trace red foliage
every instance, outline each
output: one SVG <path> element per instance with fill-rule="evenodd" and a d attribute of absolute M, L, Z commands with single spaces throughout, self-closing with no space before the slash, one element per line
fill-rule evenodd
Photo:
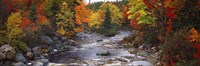
<path fill-rule="evenodd" d="M 138 29 L 138 25 L 136 20 L 135 19 L 131 19 L 130 22 L 130 26 L 134 27 L 134 29 Z"/>
<path fill-rule="evenodd" d="M 0 3 L 1 4 L 3 4 L 1 7 L 1 9 L 4 13 L 3 14 L 7 15 L 13 11 L 13 4 L 12 0 L 3 0 L 2 3 Z"/>
<path fill-rule="evenodd" d="M 122 5 L 122 9 L 123 17 L 126 19 L 128 16 L 127 11 L 127 7 L 124 5 Z"/>
<path fill-rule="evenodd" d="M 173 13 L 166 13 L 166 16 L 169 18 L 173 20 L 175 18 L 175 14 Z"/>
<path fill-rule="evenodd" d="M 153 3 L 156 3 L 158 1 L 156 0 L 152 0 Z"/>
<path fill-rule="evenodd" d="M 40 15 L 45 15 L 44 6 L 43 2 L 42 4 L 38 4 L 37 7 L 37 13 L 42 14 Z"/>
<path fill-rule="evenodd" d="M 169 19 L 174 20 L 175 16 L 175 12 L 173 11 L 176 11 L 175 8 L 169 7 L 167 7 L 165 8 L 166 12 L 165 14 Z"/>
<path fill-rule="evenodd" d="M 32 2 L 32 0 L 27 0 L 27 4 L 31 4 Z"/>
<path fill-rule="evenodd" d="M 141 15 L 139 14 L 138 14 L 134 17 L 136 18 L 131 19 L 130 21 L 130 25 L 132 28 L 133 26 L 135 30 L 139 29 L 138 24 L 137 18 Z"/>
<path fill-rule="evenodd" d="M 175 62 L 172 60 L 171 59 L 170 64 L 169 66 L 174 66 Z"/>
<path fill-rule="evenodd" d="M 193 54 L 193 57 L 196 59 L 200 59 L 200 44 L 196 43 L 192 45 L 194 46 L 192 47 L 196 48 L 197 52 Z"/>
<path fill-rule="evenodd" d="M 169 32 L 172 30 L 173 26 L 172 27 L 172 22 L 167 22 L 167 28 L 166 28 L 168 33 Z"/>
<path fill-rule="evenodd" d="M 22 22 L 19 27 L 19 28 L 23 28 L 29 25 L 31 22 L 28 18 L 24 18 L 22 21 Z"/>
<path fill-rule="evenodd" d="M 154 8 L 154 6 L 148 1 L 150 0 L 143 0 L 143 1 L 148 8 Z"/>

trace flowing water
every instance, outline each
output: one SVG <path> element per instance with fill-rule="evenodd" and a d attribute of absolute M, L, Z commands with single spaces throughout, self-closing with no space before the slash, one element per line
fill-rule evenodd
<path fill-rule="evenodd" d="M 117 43 L 122 40 L 123 40 L 123 38 L 127 37 L 133 34 L 132 32 L 128 31 L 119 31 L 117 35 L 110 37 L 106 37 L 100 34 L 88 32 L 82 32 L 76 35 L 77 43 L 79 43 L 79 46 L 78 46 L 73 50 L 60 53 L 55 56 L 51 59 L 51 62 L 54 62 L 49 64 L 52 66 L 152 66 L 152 64 L 147 61 L 139 60 L 137 59 L 143 58 L 143 57 L 135 55 L 136 54 L 130 54 L 127 49 L 123 48 L 122 46 Z M 100 55 L 102 54 L 107 54 L 105 55 Z"/>

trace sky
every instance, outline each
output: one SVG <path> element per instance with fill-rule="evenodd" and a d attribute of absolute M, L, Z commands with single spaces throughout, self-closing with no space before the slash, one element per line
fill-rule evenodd
<path fill-rule="evenodd" d="M 103 0 L 91 0 L 91 2 L 94 2 L 105 1 Z M 117 1 L 115 0 L 105 0 L 106 1 Z M 90 0 L 85 0 L 86 3 L 90 2 L 88 1 Z M 117 0 L 119 1 L 120 1 L 122 0 Z"/>

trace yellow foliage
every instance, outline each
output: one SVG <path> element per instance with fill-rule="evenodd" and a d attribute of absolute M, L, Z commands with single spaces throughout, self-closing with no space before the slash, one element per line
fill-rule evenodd
<path fill-rule="evenodd" d="M 21 14 L 18 12 L 14 13 L 10 13 L 12 14 L 9 16 L 6 24 L 7 28 L 7 35 L 6 35 L 10 42 L 11 38 L 12 39 L 18 38 L 22 36 L 23 32 L 22 29 L 19 28 L 20 23 L 21 25 L 22 19 Z"/>
<path fill-rule="evenodd" d="M 91 14 L 90 19 L 91 19 L 89 23 L 88 22 L 89 27 L 93 27 L 98 28 L 100 27 L 105 18 L 106 17 L 108 16 L 105 16 L 106 9 L 108 8 L 111 12 L 110 11 L 111 15 L 111 23 L 119 24 L 120 25 L 123 21 L 122 22 L 123 16 L 121 11 L 120 13 L 120 9 L 116 6 L 110 3 L 105 3 L 101 5 L 99 10 L 98 11 Z"/>
<path fill-rule="evenodd" d="M 89 27 L 94 27 L 99 28 L 102 23 L 104 19 L 105 15 L 104 11 L 100 10 L 96 11 L 98 12 L 91 13 L 93 14 L 90 16 L 91 21 L 88 23 Z"/>
<path fill-rule="evenodd" d="M 56 15 L 57 18 L 56 19 L 57 23 L 56 21 L 57 27 L 59 27 L 57 30 L 57 32 L 61 34 L 61 35 L 65 35 L 70 36 L 72 35 L 68 33 L 72 33 L 73 36 L 74 32 L 73 28 L 74 28 L 76 23 L 75 22 L 74 20 L 75 16 L 73 11 L 70 7 L 70 3 L 71 1 L 68 2 L 68 1 L 64 2 L 63 2 L 60 7 L 60 11 L 59 9 Z"/>
<path fill-rule="evenodd" d="M 83 29 L 79 28 L 74 28 L 74 31 L 77 33 L 83 31 Z"/>
<path fill-rule="evenodd" d="M 119 26 L 122 22 L 122 20 L 121 20 L 123 17 L 122 13 L 119 8 L 115 5 L 111 3 L 105 3 L 100 6 L 100 10 L 103 10 L 105 14 L 107 8 L 110 9 L 108 10 L 112 12 L 110 12 L 111 14 L 111 23 L 119 24 Z"/>
<path fill-rule="evenodd" d="M 65 31 L 63 27 L 61 26 L 59 30 L 55 31 L 58 33 L 62 35 L 66 34 L 65 33 Z"/>

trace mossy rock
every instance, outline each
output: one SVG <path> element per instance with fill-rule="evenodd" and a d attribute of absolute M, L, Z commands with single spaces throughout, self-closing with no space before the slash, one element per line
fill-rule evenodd
<path fill-rule="evenodd" d="M 111 55 L 111 53 L 107 51 L 105 52 L 99 52 L 95 54 L 98 56 L 107 56 Z"/>

